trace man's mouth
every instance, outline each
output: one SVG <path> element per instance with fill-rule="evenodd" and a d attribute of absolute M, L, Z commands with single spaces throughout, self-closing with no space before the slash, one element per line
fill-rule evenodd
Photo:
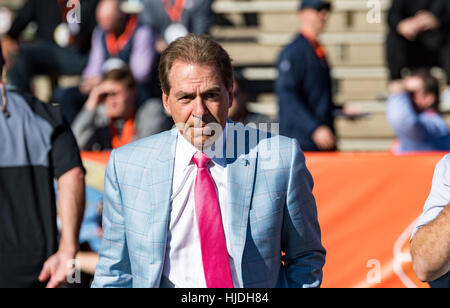
<path fill-rule="evenodd" d="M 210 136 L 214 135 L 214 130 L 210 125 L 205 124 L 201 126 L 196 126 L 192 127 L 193 133 L 194 131 L 194 136 Z"/>

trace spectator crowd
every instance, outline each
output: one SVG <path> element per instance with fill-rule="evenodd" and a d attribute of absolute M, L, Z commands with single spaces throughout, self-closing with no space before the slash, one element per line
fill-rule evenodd
<path fill-rule="evenodd" d="M 23 168 L 13 171 L 30 181 L 20 190 L 6 198 L 0 197 L 0 202 L 9 202 L 12 208 L 20 202 L 39 205 L 29 211 L 36 214 L 36 220 L 20 220 L 12 227 L 8 222 L 12 215 L 28 216 L 29 214 L 0 211 L 0 244 L 12 242 L 15 249 L 24 243 L 34 242 L 24 254 L 35 256 L 29 269 L 18 270 L 25 255 L 0 263 L 0 286 L 39 286 L 56 276 L 51 271 L 59 271 L 52 258 L 74 258 L 73 253 L 64 255 L 63 245 L 68 245 L 71 252 L 79 250 L 77 257 L 83 264 L 83 285 L 88 286 L 94 272 L 102 233 L 101 222 L 102 193 L 91 188 L 81 188 L 71 182 L 84 186 L 84 174 L 79 151 L 110 151 L 135 141 L 170 129 L 174 124 L 163 108 L 162 94 L 158 77 L 158 65 L 161 53 L 178 38 L 188 34 L 207 35 L 213 23 L 212 0 L 142 0 L 140 13 L 124 10 L 123 0 L 26 0 L 16 14 L 10 29 L 1 39 L 1 52 L 4 62 L 0 123 L 0 133 L 13 133 L 3 145 L 7 152 L 0 152 L 0 163 L 13 166 L 18 160 Z M 450 3 L 446 0 L 393 0 L 388 15 L 389 32 L 386 39 L 386 57 L 390 78 L 386 115 L 397 140 L 393 146 L 393 153 L 427 151 L 450 151 L 450 131 L 441 113 L 450 102 Z M 297 36 L 283 49 L 276 64 L 278 75 L 274 85 L 279 107 L 280 134 L 297 139 L 303 151 L 338 151 L 338 144 L 334 120 L 339 115 L 354 118 L 360 116 L 336 105 L 333 99 L 331 70 L 326 51 L 319 39 L 334 8 L 331 2 L 318 0 L 303 0 L 298 8 L 298 17 L 301 21 Z M 235 73 L 234 102 L 228 114 L 231 120 L 244 123 L 269 123 L 276 120 L 250 111 L 247 106 L 249 85 L 240 73 Z M 34 75 L 48 75 L 53 81 L 52 101 L 61 107 L 40 103 L 30 95 L 36 90 L 30 86 Z M 80 82 L 74 87 L 59 87 L 55 81 L 61 75 L 80 76 Z M 47 168 L 38 174 L 46 174 L 45 181 L 39 181 L 25 170 L 40 161 Z M 447 85 L 443 89 L 430 70 L 437 65 L 447 74 Z M 10 182 L 0 167 L 0 191 L 14 190 L 18 183 Z M 32 21 L 38 30 L 32 40 L 22 42 L 21 35 Z M 57 205 L 63 233 L 59 247 L 56 241 L 56 214 L 51 207 Z M 46 231 L 28 238 L 16 238 L 21 225 L 27 225 L 26 235 L 33 234 L 37 229 Z M 43 159 L 36 151 L 52 148 L 51 160 Z M 81 227 L 80 247 L 69 237 L 79 233 Z M 23 189 L 39 193 L 26 200 Z M 3 272 L 18 279 L 4 281 Z M 21 146 L 11 142 L 14 138 L 26 141 Z M 85 207 L 86 212 L 82 224 L 80 213 Z M 37 256 L 32 250 L 38 250 L 47 247 Z M 37 156 L 25 159 L 27 152 Z M 51 182 L 57 178 L 56 191 Z M 17 232 L 6 232 L 6 227 Z"/>

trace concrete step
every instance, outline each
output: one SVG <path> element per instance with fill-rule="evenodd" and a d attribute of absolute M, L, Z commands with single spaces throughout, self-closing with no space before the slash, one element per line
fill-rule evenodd
<path fill-rule="evenodd" d="M 335 99 L 338 104 L 342 104 L 349 101 L 360 100 L 377 100 L 387 91 L 388 79 L 387 70 L 382 67 L 337 67 L 332 70 L 332 78 L 334 79 L 335 91 Z M 274 82 L 278 74 L 276 69 L 272 67 L 247 67 L 242 70 L 242 74 L 247 80 L 255 82 L 262 81 L 267 81 Z"/>
<path fill-rule="evenodd" d="M 367 19 L 367 12 L 341 12 L 343 13 L 331 12 L 325 31 L 328 32 L 387 32 L 387 24 L 383 21 L 387 19 L 386 14 L 382 13 L 380 16 L 381 23 L 370 23 Z M 298 29 L 300 24 L 299 19 L 296 12 L 286 13 L 275 13 L 265 13 L 259 15 L 259 21 L 261 29 L 266 32 L 288 32 Z"/>
<path fill-rule="evenodd" d="M 321 36 L 321 41 L 327 50 L 329 61 L 332 66 L 385 66 L 384 51 L 384 35 L 377 33 L 363 33 L 356 35 L 349 33 L 328 33 Z M 254 65 L 274 65 L 277 61 L 278 57 L 284 46 L 292 40 L 296 34 L 284 34 L 254 33 L 253 30 L 243 32 L 236 36 L 227 36 L 222 34 L 219 40 L 235 61 L 235 65 L 241 66 Z M 231 30 L 228 34 L 233 34 Z"/>
<path fill-rule="evenodd" d="M 343 138 L 338 140 L 338 147 L 339 151 L 346 152 L 384 152 L 389 150 L 394 142 L 395 138 L 376 138 L 372 139 L 362 138 Z"/>
<path fill-rule="evenodd" d="M 263 46 L 257 43 L 233 42 L 223 42 L 222 44 L 225 49 L 230 55 L 233 60 L 233 64 L 237 66 L 265 65 L 274 65 L 282 49 L 282 46 Z"/>
<path fill-rule="evenodd" d="M 382 80 L 386 79 L 387 75 L 387 69 L 383 67 L 336 67 L 331 70 L 331 74 L 333 78 L 338 79 L 369 79 Z M 272 67 L 248 67 L 243 70 L 244 75 L 247 79 L 254 80 L 274 80 L 278 74 L 276 68 Z"/>
<path fill-rule="evenodd" d="M 241 15 L 245 13 L 254 13 L 258 15 L 258 20 L 263 31 L 270 32 L 288 32 L 298 29 L 298 20 L 297 13 L 298 1 L 293 0 L 285 1 L 264 0 L 248 1 L 236 1 L 220 0 L 213 3 L 213 11 L 218 14 L 224 14 L 228 16 L 233 20 L 239 20 L 234 15 Z M 378 32 L 386 30 L 386 12 L 390 5 L 391 0 L 383 0 L 375 2 L 370 2 L 362 0 L 339 0 L 333 2 L 333 8 L 326 30 L 332 32 L 353 31 L 357 32 L 364 31 Z"/>
<path fill-rule="evenodd" d="M 389 124 L 384 113 L 380 113 L 376 114 L 371 114 L 365 118 L 354 120 L 350 120 L 345 118 L 339 117 L 335 120 L 336 131 L 339 138 L 393 138 L 394 136 Z"/>
<path fill-rule="evenodd" d="M 300 2 L 296 0 L 255 0 L 251 1 L 221 0 L 216 0 L 213 4 L 212 8 L 215 13 L 255 13 L 278 12 L 296 12 Z M 338 12 L 357 11 L 361 11 L 365 12 L 370 10 L 367 1 L 361 0 L 333 0 L 332 3 L 333 7 L 333 11 Z M 382 11 L 386 11 L 389 7 L 391 0 L 379 0 L 379 7 Z"/>
<path fill-rule="evenodd" d="M 23 5 L 25 1 L 26 0 L 0 0 L 0 6 L 8 7 L 9 8 L 14 11 L 15 11 L 21 8 Z"/>

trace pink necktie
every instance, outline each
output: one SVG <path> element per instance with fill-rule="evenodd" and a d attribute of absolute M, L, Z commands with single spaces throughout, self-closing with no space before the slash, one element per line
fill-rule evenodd
<path fill-rule="evenodd" d="M 198 152 L 194 155 L 193 159 L 198 169 L 195 184 L 195 209 L 200 237 L 203 265 L 207 288 L 233 288 L 233 282 L 229 262 L 225 238 L 220 209 L 217 196 L 214 182 L 207 165 L 210 160 L 203 152 Z"/>

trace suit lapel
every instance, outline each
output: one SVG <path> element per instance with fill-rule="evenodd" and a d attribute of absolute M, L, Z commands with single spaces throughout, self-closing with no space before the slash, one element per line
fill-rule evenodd
<path fill-rule="evenodd" d="M 160 282 L 164 266 L 165 255 L 167 242 L 168 228 L 170 217 L 170 200 L 172 192 L 172 183 L 174 171 L 174 165 L 177 137 L 177 129 L 175 128 L 162 137 L 155 154 L 155 159 L 151 161 L 152 166 L 149 166 L 151 179 L 151 187 L 154 210 L 152 214 L 154 222 L 149 232 L 149 238 L 152 243 L 152 264 L 158 266 L 154 268 L 152 279 L 153 287 L 159 287 Z"/>
<path fill-rule="evenodd" d="M 239 277 L 242 283 L 242 272 L 241 268 L 242 260 L 246 239 L 249 213 L 254 185 L 257 159 L 257 149 L 255 141 L 246 142 L 241 136 L 245 136 L 245 129 L 243 125 L 239 123 L 228 122 L 228 127 L 226 148 L 227 154 L 228 190 L 229 216 L 230 217 L 228 225 L 232 249 L 232 253 Z M 247 145 L 242 147 L 243 143 Z M 232 146 L 232 152 L 229 151 Z"/>

